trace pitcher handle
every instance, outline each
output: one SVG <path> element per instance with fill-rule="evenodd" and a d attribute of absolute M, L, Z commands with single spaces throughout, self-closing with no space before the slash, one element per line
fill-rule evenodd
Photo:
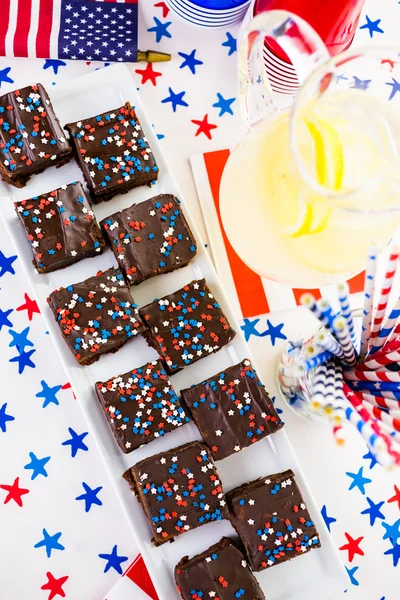
<path fill-rule="evenodd" d="M 264 67 L 263 50 L 265 37 L 273 38 L 290 59 L 296 71 L 299 82 L 301 85 L 309 74 L 322 63 L 331 58 L 323 41 L 317 33 L 306 21 L 294 14 L 283 10 L 272 10 L 260 14 L 251 20 L 249 24 L 243 31 L 239 44 L 239 95 L 241 108 L 249 126 L 275 111 L 277 107 L 274 101 L 273 92 Z"/>

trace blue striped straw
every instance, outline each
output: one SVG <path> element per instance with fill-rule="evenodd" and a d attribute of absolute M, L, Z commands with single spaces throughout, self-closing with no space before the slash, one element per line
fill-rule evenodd
<path fill-rule="evenodd" d="M 386 321 L 382 327 L 374 341 L 373 345 L 369 353 L 372 354 L 381 348 L 385 343 L 388 339 L 393 330 L 399 322 L 400 312 L 400 297 L 399 297 L 394 307 L 391 311 Z"/>
<path fill-rule="evenodd" d="M 335 400 L 335 363 L 331 358 L 327 363 L 326 376 L 325 393 L 323 402 L 324 406 L 333 405 Z"/>
<path fill-rule="evenodd" d="M 316 336 L 315 340 L 316 344 L 324 350 L 327 350 L 337 357 L 342 360 L 344 359 L 344 354 L 343 349 L 336 339 L 331 336 L 328 332 L 321 332 Z"/>
<path fill-rule="evenodd" d="M 320 311 L 322 315 L 326 320 L 328 323 L 330 328 L 332 328 L 332 323 L 336 315 L 328 301 L 325 299 L 321 299 L 317 301 L 317 307 Z"/>
<path fill-rule="evenodd" d="M 334 333 L 328 319 L 323 315 L 317 304 L 313 295 L 309 293 L 304 293 L 300 299 L 300 303 L 311 311 L 326 329 L 332 333 Z"/>
<path fill-rule="evenodd" d="M 372 243 L 369 252 L 365 274 L 364 295 L 364 302 L 362 324 L 361 341 L 360 358 L 364 359 L 368 352 L 368 345 L 370 337 L 373 318 L 373 307 L 374 293 L 376 276 L 378 249 L 376 243 Z"/>
<path fill-rule="evenodd" d="M 314 376 L 312 390 L 312 402 L 311 409 L 318 410 L 322 406 L 324 402 L 325 388 L 326 374 L 327 368 L 325 362 L 317 367 Z"/>
<path fill-rule="evenodd" d="M 315 356 L 304 361 L 298 365 L 298 374 L 303 373 L 303 374 L 311 369 L 316 367 L 322 364 L 332 357 L 332 353 L 328 351 L 324 351 L 316 355 Z"/>
<path fill-rule="evenodd" d="M 393 392 L 397 392 L 400 398 L 400 384 L 392 382 L 384 382 L 362 381 L 356 381 L 348 379 L 345 374 L 346 383 L 350 386 L 355 390 L 372 390 L 382 392 L 382 391 Z"/>
<path fill-rule="evenodd" d="M 348 326 L 349 332 L 353 344 L 357 349 L 357 339 L 351 310 L 350 306 L 349 291 L 349 287 L 347 282 L 339 284 L 337 288 L 338 292 L 338 296 L 342 314 L 346 321 Z"/>
<path fill-rule="evenodd" d="M 351 340 L 348 328 L 347 323 L 343 316 L 340 316 L 335 318 L 332 325 L 336 336 L 343 350 L 345 362 L 351 366 L 355 366 L 356 362 L 356 355 L 354 347 Z"/>

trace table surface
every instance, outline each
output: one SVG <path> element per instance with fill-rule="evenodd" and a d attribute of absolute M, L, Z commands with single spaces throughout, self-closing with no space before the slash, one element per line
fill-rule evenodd
<path fill-rule="evenodd" d="M 63 590 L 68 600 L 95 600 L 103 596 L 138 552 L 95 446 L 39 314 L 36 313 L 20 262 L 4 228 L 0 224 L 0 372 L 2 380 L 0 395 L 0 527 L 1 594 L 9 600 L 41 600 Z M 244 132 L 236 97 L 236 26 L 225 30 L 206 30 L 185 24 L 172 14 L 164 15 L 163 3 L 143 0 L 140 7 L 140 48 L 160 49 L 173 55 L 172 63 L 158 64 L 152 68 L 143 64 L 130 67 L 184 196 L 206 241 L 206 234 L 188 160 L 191 154 L 233 146 Z M 358 435 L 349 429 L 345 449 L 337 448 L 327 427 L 301 420 L 282 406 L 287 431 L 314 494 L 349 573 L 348 591 L 336 599 L 396 600 L 398 596 L 400 545 L 400 491 L 400 474 L 387 473 L 374 463 Z M 98 68 L 104 64 L 1 58 L 0 63 L 0 94 L 38 80 L 48 87 Z M 298 335 L 299 312 L 292 312 L 264 316 L 257 326 L 268 332 L 264 337 L 250 336 L 249 342 L 268 389 L 275 393 L 274 366 L 287 338 Z M 397 43 L 400 7 L 396 1 L 367 0 L 355 44 Z M 206 114 L 213 127 L 210 140 L 206 135 Z"/>

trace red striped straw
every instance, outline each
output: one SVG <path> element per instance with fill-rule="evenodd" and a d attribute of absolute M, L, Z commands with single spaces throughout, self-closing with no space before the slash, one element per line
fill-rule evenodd
<path fill-rule="evenodd" d="M 364 302 L 362 324 L 360 357 L 362 360 L 366 355 L 368 351 L 368 345 L 370 337 L 372 323 L 373 303 L 376 278 L 378 249 L 377 245 L 375 242 L 371 244 L 369 251 L 365 275 L 364 294 Z"/>
<path fill-rule="evenodd" d="M 380 408 L 367 405 L 366 407 L 371 416 L 372 416 L 393 428 L 395 431 L 400 432 L 400 419 L 394 417 L 389 413 L 386 412 Z"/>
<path fill-rule="evenodd" d="M 357 371 L 372 371 L 377 370 L 391 363 L 400 362 L 400 344 L 396 342 L 394 346 L 391 341 L 390 341 L 385 347 L 387 353 L 384 353 L 384 349 L 378 356 L 378 352 L 369 358 L 362 364 L 357 364 Z M 397 349 L 391 350 L 394 347 Z"/>
<path fill-rule="evenodd" d="M 396 400 L 392 400 L 379 396 L 374 396 L 370 394 L 359 391 L 359 395 L 362 396 L 363 401 L 373 406 L 377 406 L 381 408 L 384 408 L 392 410 L 399 411 L 400 415 L 400 402 Z"/>
<path fill-rule="evenodd" d="M 360 382 L 364 381 L 377 382 L 385 382 L 400 383 L 400 372 L 396 371 L 381 370 L 371 371 L 360 371 L 356 370 L 346 371 L 344 375 L 346 380 Z"/>
<path fill-rule="evenodd" d="M 386 271 L 376 310 L 375 316 L 371 330 L 370 340 L 373 340 L 378 334 L 381 328 L 384 319 L 389 298 L 397 268 L 400 251 L 397 246 L 393 248 L 388 260 Z"/>

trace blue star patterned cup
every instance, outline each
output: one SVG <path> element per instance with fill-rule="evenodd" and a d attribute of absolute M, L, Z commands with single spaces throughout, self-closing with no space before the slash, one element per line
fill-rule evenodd
<path fill-rule="evenodd" d="M 243 19 L 252 0 L 166 0 L 167 5 L 178 15 L 186 21 L 201 26 L 206 27 L 219 28 L 228 26 Z"/>

